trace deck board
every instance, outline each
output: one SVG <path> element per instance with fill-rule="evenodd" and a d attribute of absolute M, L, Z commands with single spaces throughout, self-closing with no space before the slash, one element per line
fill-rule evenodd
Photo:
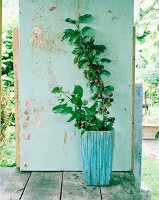
<path fill-rule="evenodd" d="M 134 176 L 132 172 L 113 172 L 113 174 L 111 182 L 109 187 L 101 187 L 102 197 L 103 200 L 142 200 L 141 193 L 137 184 L 136 184 Z"/>
<path fill-rule="evenodd" d="M 82 176 L 82 172 L 64 172 L 63 176 L 62 193 L 62 200 L 101 200 L 100 189 L 99 187 L 86 187 L 86 186 L 83 182 Z"/>
<path fill-rule="evenodd" d="M 1 182 L 0 189 L 0 199 L 3 200 L 18 200 L 23 192 L 24 189 L 27 181 L 30 175 L 30 172 L 22 172 L 18 170 L 20 169 L 14 168 L 0 168 L 0 184 Z"/>
<path fill-rule="evenodd" d="M 23 195 L 21 199 L 24 200 L 59 200 L 60 198 L 61 187 L 62 173 L 60 172 L 33 172 L 30 178 L 26 188 Z"/>
<path fill-rule="evenodd" d="M 82 172 L 24 172 L 20 172 L 19 169 L 13 168 L 0 168 L 0 179 L 1 187 L 0 200 L 135 200 L 142 200 L 141 193 L 138 186 L 135 182 L 134 176 L 132 172 L 113 172 L 113 174 L 110 186 L 106 187 L 94 187 L 86 186 L 83 180 Z"/>

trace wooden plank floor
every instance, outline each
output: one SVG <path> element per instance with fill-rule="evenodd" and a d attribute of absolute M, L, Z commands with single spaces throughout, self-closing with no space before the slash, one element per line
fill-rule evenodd
<path fill-rule="evenodd" d="M 0 200 L 140 200 L 142 199 L 140 191 L 138 187 L 135 182 L 133 174 L 130 172 L 113 172 L 113 176 L 111 181 L 111 185 L 108 187 L 93 187 L 87 186 L 83 183 L 82 172 L 21 172 L 16 168 L 0 168 L 0 181 L 1 185 L 0 193 Z"/>

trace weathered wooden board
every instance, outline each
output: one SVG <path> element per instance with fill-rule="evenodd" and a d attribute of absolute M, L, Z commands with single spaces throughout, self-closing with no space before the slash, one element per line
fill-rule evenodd
<path fill-rule="evenodd" d="M 21 196 L 24 190 L 26 183 L 30 176 L 31 172 L 22 172 L 18 170 L 20 169 L 14 168 L 0 168 L 0 193 L 0 199 L 3 200 L 18 200 Z"/>
<path fill-rule="evenodd" d="M 62 193 L 62 200 L 81 200 L 79 199 L 86 200 L 101 200 L 100 188 L 98 187 L 89 187 L 84 184 L 82 177 L 82 172 L 64 172 L 63 176 Z"/>
<path fill-rule="evenodd" d="M 21 172 L 14 168 L 1 168 L 0 173 L 1 182 L 0 195 L 0 200 L 44 200 L 103 200 L 129 200 L 133 199 L 138 200 L 142 199 L 141 197 L 141 193 L 139 189 L 137 184 L 135 183 L 135 179 L 132 172 L 114 172 L 113 175 L 110 186 L 106 187 L 98 188 L 100 187 L 94 187 L 86 186 L 83 180 L 82 176 L 83 176 L 82 172 L 30 172 L 32 173 L 25 172 Z"/>
<path fill-rule="evenodd" d="M 24 200 L 58 200 L 60 199 L 61 185 L 62 177 L 62 173 L 60 172 L 32 172 L 32 174 L 27 185 L 27 186 L 21 199 Z"/>
<path fill-rule="evenodd" d="M 19 31 L 17 28 L 13 30 L 13 58 L 14 74 L 14 87 L 15 103 L 15 124 L 16 140 L 16 166 L 19 167 L 20 165 L 20 145 L 19 136 L 20 132 L 19 121 L 19 99 L 18 95 L 19 89 L 19 79 L 18 81 L 19 75 Z"/>
<path fill-rule="evenodd" d="M 109 187 L 102 187 L 101 189 L 102 195 L 102 199 L 105 200 L 142 200 L 142 198 L 141 193 L 137 184 L 136 184 L 134 176 L 132 172 L 113 172 L 113 174 L 111 182 Z"/>
<path fill-rule="evenodd" d="M 135 91 L 135 105 L 134 126 L 134 173 L 136 180 L 136 181 L 140 186 L 141 184 L 141 172 L 142 154 L 142 114 L 143 96 L 143 91 L 142 84 L 136 84 Z"/>
<path fill-rule="evenodd" d="M 68 25 L 64 20 L 68 17 L 75 18 L 78 16 L 78 11 L 82 14 L 89 13 L 93 15 L 93 19 L 89 25 L 93 27 L 96 38 L 96 43 L 107 45 L 107 55 L 112 61 L 108 67 L 112 74 L 111 78 L 109 78 L 108 83 L 113 83 L 115 90 L 114 96 L 115 102 L 112 107 L 111 112 L 116 118 L 115 128 L 116 132 L 115 139 L 115 147 L 113 165 L 113 170 L 118 171 L 127 171 L 131 169 L 132 124 L 132 104 L 133 66 L 133 0 L 124 1 L 119 0 L 117 4 L 115 0 L 86 0 L 75 1 L 69 0 L 65 1 L 49 0 L 45 1 L 41 0 L 20 0 L 20 75 L 19 80 L 20 120 L 20 166 L 21 170 L 43 170 L 47 171 L 52 170 L 81 170 L 80 136 L 78 131 L 70 124 L 66 123 L 67 117 L 52 114 L 51 107 L 56 104 L 56 100 L 51 93 L 51 89 L 56 85 L 60 85 L 64 86 L 66 90 L 72 90 L 75 84 L 81 84 L 86 90 L 85 97 L 90 94 L 85 85 L 85 81 L 81 71 L 73 64 L 73 60 L 72 49 L 66 41 L 60 42 L 63 30 L 67 29 Z"/>

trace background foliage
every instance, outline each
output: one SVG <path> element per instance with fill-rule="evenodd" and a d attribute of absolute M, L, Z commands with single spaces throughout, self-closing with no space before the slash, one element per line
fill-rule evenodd
<path fill-rule="evenodd" d="M 1 126 L 0 141 L 0 166 L 15 166 L 15 139 L 14 106 L 14 89 L 13 84 L 14 86 L 13 64 L 13 51 L 12 44 L 13 40 L 12 35 L 12 30 L 16 27 L 18 26 L 19 6 L 19 0 L 3 0 L 2 5 L 2 16 L 3 14 L 2 22 L 3 26 L 2 41 L 2 77 L 1 75 L 2 81 L 2 100 L 1 104 L 2 112 Z"/>
<path fill-rule="evenodd" d="M 1 114 L 1 120 L 0 147 L 1 148 L 0 155 L 0 166 L 14 166 L 15 164 L 15 128 L 14 107 L 14 83 L 13 62 L 13 49 L 12 45 L 13 43 L 12 32 L 12 28 L 10 27 L 6 27 L 2 35 L 2 77 L 1 75 L 2 81 L 2 91 Z"/>
<path fill-rule="evenodd" d="M 152 100 L 152 104 L 154 105 L 159 103 L 159 90 L 158 86 L 159 74 L 159 39 L 158 41 L 159 35 L 159 25 L 158 21 L 159 15 L 159 1 L 157 0 L 142 0 L 141 3 L 140 8 L 140 12 L 139 21 L 137 25 L 137 50 L 136 54 L 137 60 L 136 67 L 137 65 L 137 75 L 139 79 L 143 82 L 144 88 L 145 93 L 146 91 L 146 96 L 150 98 Z"/>

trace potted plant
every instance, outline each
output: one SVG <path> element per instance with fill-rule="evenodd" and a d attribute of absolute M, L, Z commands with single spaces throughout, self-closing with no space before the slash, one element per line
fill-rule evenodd
<path fill-rule="evenodd" d="M 82 70 L 85 77 L 87 81 L 87 85 L 90 89 L 91 96 L 89 101 L 83 99 L 83 88 L 79 85 L 75 85 L 73 92 L 63 90 L 63 87 L 54 87 L 52 91 L 56 96 L 59 104 L 53 107 L 53 113 L 59 113 L 63 115 L 69 115 L 68 123 L 69 122 L 73 121 L 75 127 L 81 130 L 81 140 L 82 160 L 84 176 L 87 185 L 109 185 L 109 182 L 112 170 L 113 145 L 114 143 L 114 131 L 113 126 L 115 118 L 110 116 L 109 108 L 114 100 L 113 95 L 114 87 L 110 85 L 105 85 L 105 82 L 103 80 L 104 76 L 108 77 L 112 74 L 105 68 L 105 63 L 110 62 L 110 60 L 102 56 L 106 48 L 104 45 L 99 45 L 95 44 L 95 40 L 94 36 L 90 36 L 92 28 L 84 25 L 93 16 L 86 14 L 79 17 L 77 21 L 69 18 L 65 21 L 74 25 L 75 29 L 66 29 L 62 38 L 62 40 L 68 39 L 70 44 L 74 46 L 72 53 L 74 54 L 74 64 L 77 64 L 78 68 Z"/>

